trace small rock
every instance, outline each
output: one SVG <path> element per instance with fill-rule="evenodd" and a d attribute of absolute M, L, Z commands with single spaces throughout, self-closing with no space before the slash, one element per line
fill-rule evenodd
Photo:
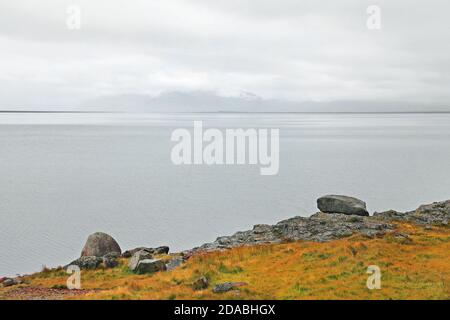
<path fill-rule="evenodd" d="M 235 289 L 239 287 L 247 285 L 247 283 L 243 282 L 228 282 L 224 283 L 218 284 L 214 286 L 213 291 L 215 293 L 222 293 L 227 292 L 233 289 Z"/>
<path fill-rule="evenodd" d="M 407 234 L 396 231 L 394 233 L 393 231 L 393 236 L 397 239 L 399 239 L 402 243 L 407 244 L 412 243 L 413 241 L 409 235 Z"/>
<path fill-rule="evenodd" d="M 130 258 L 131 257 L 137 252 L 143 250 L 147 251 L 154 255 L 161 254 L 168 254 L 169 252 L 169 247 L 167 246 L 162 246 L 160 247 L 154 248 L 140 247 L 130 250 L 125 251 L 122 255 L 122 257 L 126 258 Z"/>
<path fill-rule="evenodd" d="M 208 280 L 206 277 L 202 276 L 193 282 L 192 287 L 193 290 L 197 291 L 206 289 L 209 285 L 209 281 Z"/>
<path fill-rule="evenodd" d="M 148 259 L 152 259 L 153 257 L 151 253 L 145 249 L 141 250 L 140 250 L 134 253 L 129 262 L 128 267 L 129 265 L 130 270 L 135 271 L 140 261 Z"/>
<path fill-rule="evenodd" d="M 165 271 L 166 267 L 162 259 L 146 259 L 140 261 L 134 271 L 135 272 L 139 274 L 154 273 L 160 271 Z"/>
<path fill-rule="evenodd" d="M 348 246 L 348 248 L 353 256 L 356 256 L 358 252 L 357 249 L 351 246 Z"/>
<path fill-rule="evenodd" d="M 138 247 L 140 248 L 130 249 L 132 250 L 127 250 L 124 252 L 123 252 L 121 256 L 124 258 L 130 258 L 137 252 L 142 250 L 146 250 L 148 248 L 142 247 Z"/>
<path fill-rule="evenodd" d="M 159 246 L 161 247 L 154 248 L 154 254 L 168 254 L 169 252 L 169 247 L 167 246 Z"/>
<path fill-rule="evenodd" d="M 184 261 L 185 260 L 181 257 L 173 257 L 166 265 L 167 272 L 168 271 L 170 271 L 180 266 Z"/>
<path fill-rule="evenodd" d="M 121 254 L 121 249 L 117 242 L 109 235 L 101 232 L 97 232 L 89 236 L 83 249 L 81 255 L 82 257 L 87 256 L 91 256 L 102 257 L 109 253 L 116 253 Z"/>
<path fill-rule="evenodd" d="M 366 203 L 358 199 L 351 197 L 339 195 L 328 195 L 322 197 L 317 200 L 317 205 L 320 211 L 327 213 L 339 213 L 351 215 L 370 216 L 366 208 Z"/>
<path fill-rule="evenodd" d="M 189 260 L 191 257 L 195 255 L 195 251 L 191 249 L 192 250 L 186 250 L 182 252 L 181 253 L 184 260 L 185 261 Z"/>
<path fill-rule="evenodd" d="M 9 278 L 5 278 L 2 283 L 3 287 L 8 287 L 20 284 L 20 281 L 14 280 L 16 279 Z"/>

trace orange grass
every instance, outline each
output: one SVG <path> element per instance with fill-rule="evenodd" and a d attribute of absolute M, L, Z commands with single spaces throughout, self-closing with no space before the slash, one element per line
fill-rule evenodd
<path fill-rule="evenodd" d="M 450 299 L 450 229 L 446 227 L 435 227 L 431 230 L 426 230 L 419 226 L 399 224 L 398 230 L 409 235 L 412 241 L 389 234 L 381 238 L 370 239 L 357 235 L 347 238 L 325 243 L 304 242 L 240 247 L 221 252 L 213 252 L 197 255 L 188 260 L 184 265 L 172 271 L 158 273 L 151 275 L 134 275 L 127 270 L 127 261 L 122 259 L 120 267 L 108 270 L 82 271 L 82 288 L 97 290 L 86 295 L 76 296 L 76 299 Z M 25 286 L 55 288 L 64 286 L 68 277 L 63 270 L 47 270 L 24 278 Z M 379 265 L 382 274 L 380 290 L 370 290 L 366 287 L 367 269 L 371 265 Z M 236 281 L 249 283 L 238 290 L 222 294 L 212 294 L 212 285 L 228 281 Z M 192 282 L 200 276 L 208 277 L 211 287 L 201 291 L 195 291 L 191 288 Z M 7 293 L 7 289 L 0 289 L 0 298 Z"/>

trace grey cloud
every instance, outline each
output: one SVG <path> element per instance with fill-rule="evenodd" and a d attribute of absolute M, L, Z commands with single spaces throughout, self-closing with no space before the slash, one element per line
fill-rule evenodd
<path fill-rule="evenodd" d="M 446 16 L 450 5 L 446 0 L 429 0 L 426 5 L 421 1 L 376 1 L 382 10 L 382 31 L 369 31 L 366 27 L 366 8 L 373 2 L 355 0 L 335 1 L 265 0 L 253 1 L 221 0 L 209 1 L 205 0 L 133 1 L 116 0 L 40 1 L 31 3 L 25 0 L 0 1 L 0 86 L 4 89 L 0 94 L 0 108 L 75 106 L 100 96 L 123 95 L 139 95 L 152 96 L 169 91 L 213 91 L 223 95 L 235 96 L 244 91 L 250 91 L 268 99 L 277 99 L 293 101 L 329 101 L 342 100 L 377 101 L 402 101 L 445 104 L 449 102 L 449 24 Z M 82 10 L 82 30 L 68 31 L 65 25 L 67 5 L 78 4 Z"/>

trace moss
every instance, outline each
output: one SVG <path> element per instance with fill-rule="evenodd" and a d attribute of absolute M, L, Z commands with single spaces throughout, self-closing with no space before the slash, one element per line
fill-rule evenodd
<path fill-rule="evenodd" d="M 218 271 L 222 273 L 237 274 L 243 272 L 243 270 L 240 266 L 228 267 L 221 263 L 219 266 Z"/>

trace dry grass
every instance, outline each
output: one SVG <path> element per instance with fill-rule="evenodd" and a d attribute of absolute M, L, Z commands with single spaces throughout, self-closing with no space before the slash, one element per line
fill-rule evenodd
<path fill-rule="evenodd" d="M 326 243 L 300 242 L 272 245 L 265 245 L 237 248 L 223 252 L 213 252 L 192 257 L 186 264 L 170 272 L 163 272 L 151 275 L 134 275 L 127 270 L 126 261 L 122 260 L 119 267 L 109 270 L 82 271 L 82 289 L 94 290 L 84 295 L 76 296 L 75 299 L 450 299 L 450 229 L 445 227 L 436 227 L 431 230 L 425 230 L 421 227 L 405 224 L 401 224 L 398 231 L 409 235 L 410 239 L 389 234 L 382 238 L 368 239 L 359 235 Z M 25 278 L 25 287 L 51 288 L 63 288 L 68 275 L 62 269 L 54 270 L 46 270 Z M 378 290 L 369 290 L 366 286 L 368 265 L 379 265 L 382 273 L 382 288 Z M 247 286 L 241 287 L 239 291 L 217 294 L 212 293 L 211 285 L 227 281 L 248 282 Z M 195 291 L 191 288 L 192 282 L 200 276 L 204 276 L 210 279 L 210 287 L 201 291 Z M 0 289 L 0 297 L 8 297 L 8 289 Z"/>

